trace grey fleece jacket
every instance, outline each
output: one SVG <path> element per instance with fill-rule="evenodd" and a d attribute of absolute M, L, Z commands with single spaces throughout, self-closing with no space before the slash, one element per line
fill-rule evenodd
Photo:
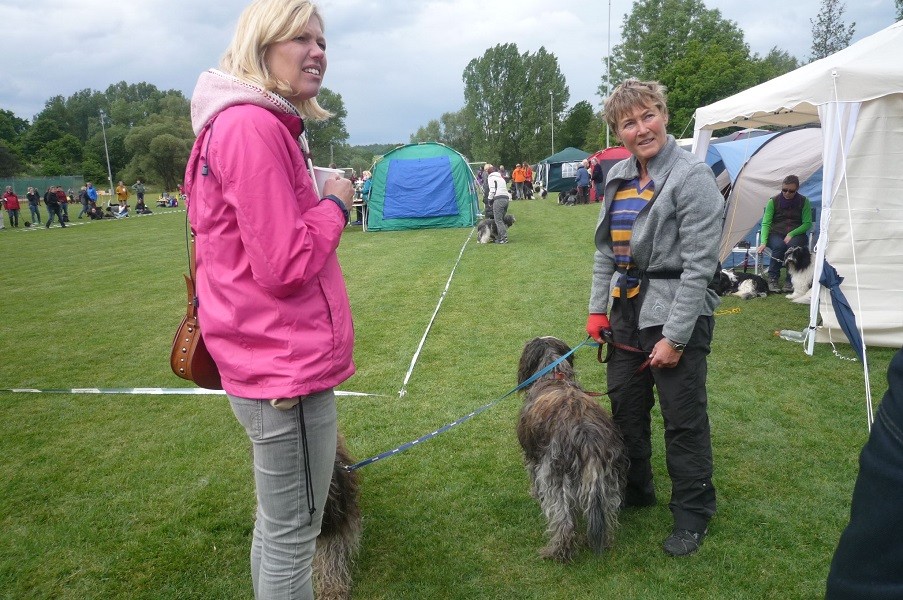
<path fill-rule="evenodd" d="M 679 148 L 671 135 L 660 152 L 648 162 L 647 167 L 656 189 L 653 198 L 637 216 L 632 233 L 630 246 L 634 262 L 639 269 L 651 273 L 665 271 L 681 271 L 679 279 L 649 279 L 638 321 L 640 329 L 663 325 L 663 335 L 674 342 L 686 343 L 690 338 L 699 315 L 711 315 L 720 302 L 718 295 L 708 287 L 717 267 L 724 203 L 710 168 L 694 155 Z M 636 158 L 631 157 L 620 162 L 612 168 L 605 186 L 604 199 L 595 234 L 596 247 L 589 307 L 590 313 L 607 313 L 612 292 L 621 275 L 616 272 L 611 236 L 609 214 L 612 202 L 621 183 L 639 176 Z"/>

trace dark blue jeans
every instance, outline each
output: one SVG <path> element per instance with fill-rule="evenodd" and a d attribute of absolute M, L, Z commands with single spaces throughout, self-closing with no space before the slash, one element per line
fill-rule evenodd
<path fill-rule="evenodd" d="M 784 256 L 788 247 L 795 246 L 804 246 L 808 247 L 808 238 L 806 234 L 798 235 L 792 238 L 789 244 L 784 243 L 784 236 L 779 234 L 771 233 L 767 242 L 767 246 L 771 252 L 771 257 L 768 270 L 768 275 L 769 279 L 778 279 L 783 263 Z M 788 282 L 790 281 L 788 274 Z"/>
<path fill-rule="evenodd" d="M 41 220 L 40 213 L 38 205 L 29 203 L 29 207 L 31 214 L 32 222 L 40 224 Z"/>
<path fill-rule="evenodd" d="M 61 209 L 57 204 L 57 206 L 51 205 L 47 205 L 48 216 L 46 222 L 45 227 L 49 228 L 55 217 L 56 217 L 62 227 L 65 227 L 65 224 L 63 220 Z"/>
<path fill-rule="evenodd" d="M 868 598 L 875 600 L 903 599 L 903 538 L 900 534 L 900 525 L 903 521 L 903 348 L 893 358 L 888 369 L 888 389 L 877 411 L 869 438 L 860 455 L 860 469 L 853 492 L 850 520 L 841 537 L 832 561 L 827 582 L 827 598 L 831 600 Z"/>

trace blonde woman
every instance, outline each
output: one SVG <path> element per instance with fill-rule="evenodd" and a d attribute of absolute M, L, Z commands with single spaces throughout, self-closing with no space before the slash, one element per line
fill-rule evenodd
<path fill-rule="evenodd" d="M 302 134 L 304 118 L 322 119 L 329 115 L 315 102 L 327 67 L 323 19 L 315 5 L 305 0 L 256 0 L 245 9 L 218 69 L 201 74 L 192 98 L 192 123 L 198 136 L 186 169 L 185 186 L 189 219 L 196 236 L 196 284 L 205 342 L 218 367 L 233 411 L 252 442 L 257 508 L 251 551 L 252 580 L 255 598 L 312 598 L 311 566 L 336 450 L 336 408 L 333 388 L 354 374 L 352 320 L 348 296 L 336 253 L 354 196 L 351 181 L 337 176 L 324 182 L 321 196 L 315 190 Z"/>

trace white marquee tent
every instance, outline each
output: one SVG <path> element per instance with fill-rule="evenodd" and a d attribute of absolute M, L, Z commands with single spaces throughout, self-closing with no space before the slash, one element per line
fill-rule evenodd
<path fill-rule="evenodd" d="M 825 258 L 844 278 L 841 288 L 854 311 L 864 345 L 903 347 L 903 59 L 903 20 L 832 55 L 723 100 L 696 110 L 693 151 L 704 159 L 713 130 L 729 127 L 791 126 L 820 122 L 823 134 L 822 158 L 823 164 L 821 231 L 814 259 L 816 270 L 808 331 L 814 331 L 820 313 L 823 327 L 818 331 L 818 341 L 846 340 L 829 301 L 819 291 L 818 281 Z M 811 356 L 816 336 L 809 335 L 806 350 Z"/>

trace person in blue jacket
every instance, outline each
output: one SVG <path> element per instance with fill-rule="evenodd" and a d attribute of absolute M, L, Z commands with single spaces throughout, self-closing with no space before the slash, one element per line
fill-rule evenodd
<path fill-rule="evenodd" d="M 577 204 L 587 204 L 589 201 L 589 195 L 590 175 L 588 169 L 588 161 L 584 159 L 578 168 L 576 174 L 576 184 L 578 192 Z"/>

